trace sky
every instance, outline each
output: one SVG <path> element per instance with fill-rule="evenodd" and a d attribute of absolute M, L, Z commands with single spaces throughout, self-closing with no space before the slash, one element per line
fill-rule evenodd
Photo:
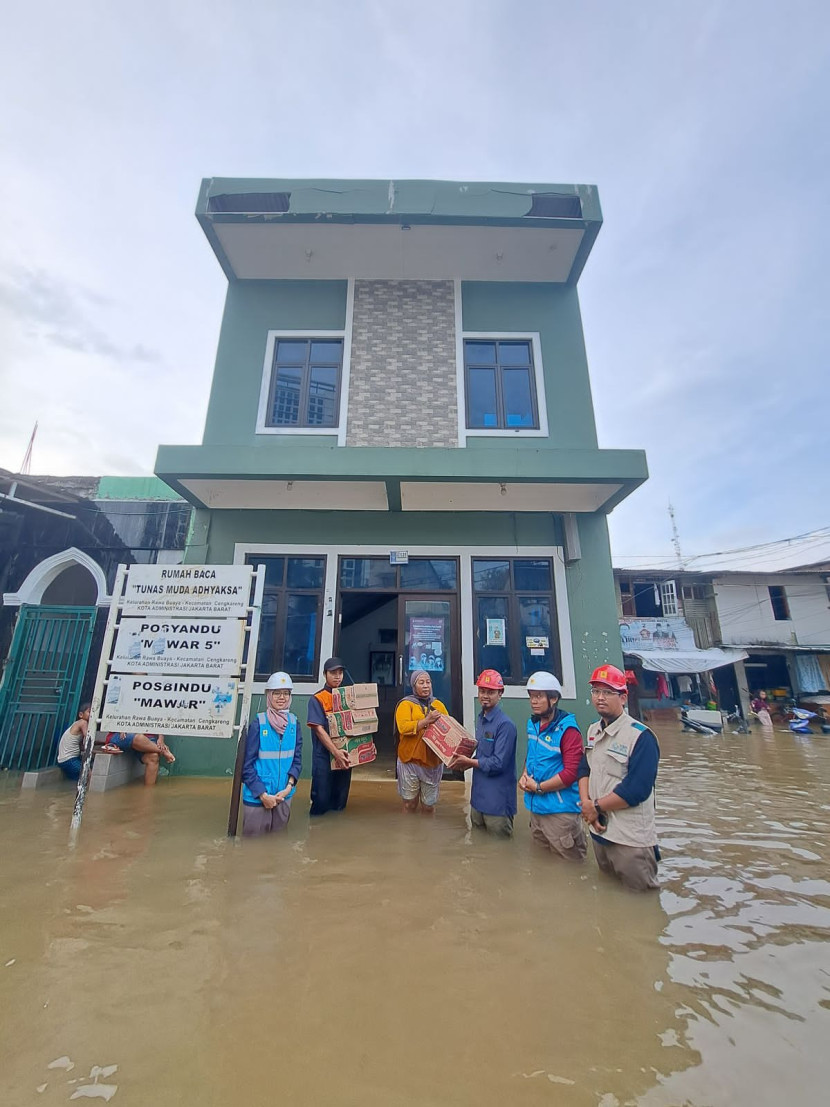
<path fill-rule="evenodd" d="M 192 213 L 203 176 L 409 178 L 597 184 L 605 221 L 579 284 L 600 446 L 646 449 L 651 479 L 609 517 L 615 564 L 674 563 L 668 503 L 673 503 L 683 555 L 700 568 L 712 552 L 731 551 L 735 567 L 751 567 L 739 553 L 781 539 L 809 535 L 785 546 L 792 563 L 830 557 L 828 353 L 830 222 L 830 7 L 825 0 L 640 0 L 510 0 L 336 0 L 232 0 L 145 0 L 139 5 L 87 0 L 32 0 L 5 9 L 0 58 L 0 467 L 18 471 L 36 420 L 32 473 L 151 474 L 158 444 L 200 442 L 227 282 Z"/>

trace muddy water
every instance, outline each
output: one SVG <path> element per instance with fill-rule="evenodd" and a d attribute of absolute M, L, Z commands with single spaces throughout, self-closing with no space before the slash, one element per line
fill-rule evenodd
<path fill-rule="evenodd" d="M 830 738 L 796 739 L 788 734 L 703 739 L 664 732 L 659 798 L 664 859 L 660 894 L 636 897 L 599 878 L 594 864 L 568 869 L 537 853 L 521 814 L 513 843 L 496 843 L 465 829 L 463 784 L 446 785 L 435 820 L 400 816 L 390 781 L 370 778 L 355 783 L 348 813 L 309 825 L 301 792 L 288 833 L 280 840 L 233 844 L 224 837 L 228 782 L 164 779 L 154 792 L 136 786 L 90 797 L 78 846 L 67 851 L 71 791 L 20 793 L 11 777 L 0 780 L 0 1102 L 18 1107 L 110 1096 L 114 1106 L 188 1104 L 481 1105 L 717 1105 L 825 1102 L 830 1068 Z"/>

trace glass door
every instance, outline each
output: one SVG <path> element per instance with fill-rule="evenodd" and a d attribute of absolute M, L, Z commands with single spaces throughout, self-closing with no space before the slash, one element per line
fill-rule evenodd
<path fill-rule="evenodd" d="M 449 713 L 455 717 L 461 714 L 459 636 L 457 596 L 417 596 L 402 594 L 398 600 L 398 637 L 397 680 L 400 697 L 409 694 L 411 673 L 419 669 L 427 671 L 432 679 L 433 695 L 444 703 Z"/>

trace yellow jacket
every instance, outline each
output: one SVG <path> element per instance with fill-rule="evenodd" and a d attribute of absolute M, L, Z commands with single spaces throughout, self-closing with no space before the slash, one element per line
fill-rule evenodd
<path fill-rule="evenodd" d="M 395 714 L 395 722 L 399 737 L 398 751 L 397 755 L 401 762 L 415 762 L 430 768 L 436 767 L 441 764 L 440 757 L 430 749 L 417 732 L 417 723 L 426 716 L 427 710 L 421 705 L 409 699 L 404 699 L 398 704 Z M 448 716 L 448 710 L 441 701 L 433 699 L 430 708 Z"/>

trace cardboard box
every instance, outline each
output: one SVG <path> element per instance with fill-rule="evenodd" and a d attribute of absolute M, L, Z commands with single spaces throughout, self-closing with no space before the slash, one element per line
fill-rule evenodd
<path fill-rule="evenodd" d="M 336 741 L 338 748 L 343 749 L 348 753 L 351 768 L 370 763 L 375 760 L 377 753 L 374 743 L 365 737 L 356 737 Z M 332 757 L 332 768 L 335 772 L 338 768 Z"/>
<path fill-rule="evenodd" d="M 422 735 L 424 741 L 439 757 L 444 765 L 448 765 L 452 758 L 457 755 L 472 756 L 477 745 L 475 737 L 463 728 L 457 721 L 450 717 L 442 715 L 437 721 L 429 725 Z"/>
<path fill-rule="evenodd" d="M 378 686 L 372 683 L 364 683 L 351 685 L 332 690 L 332 707 L 335 712 L 340 711 L 369 708 L 375 708 L 379 707 Z"/>
<path fill-rule="evenodd" d="M 361 714 L 369 717 L 362 719 L 357 718 L 357 712 L 348 711 L 337 711 L 326 714 L 329 733 L 332 738 L 341 738 L 363 736 L 376 733 L 378 726 L 377 713 L 372 709 L 362 709 Z"/>

